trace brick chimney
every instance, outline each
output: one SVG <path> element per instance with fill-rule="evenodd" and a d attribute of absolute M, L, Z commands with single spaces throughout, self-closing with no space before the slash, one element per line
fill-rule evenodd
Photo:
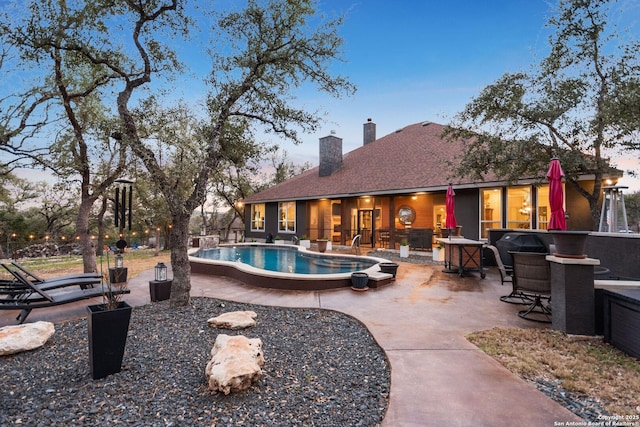
<path fill-rule="evenodd" d="M 372 120 L 371 118 L 368 118 L 366 123 L 363 126 L 363 145 L 365 145 L 376 140 L 376 125 Z"/>
<path fill-rule="evenodd" d="M 319 158 L 319 176 L 327 176 L 331 175 L 342 167 L 342 139 L 335 136 L 333 130 L 330 135 L 319 139 L 320 160 Z"/>

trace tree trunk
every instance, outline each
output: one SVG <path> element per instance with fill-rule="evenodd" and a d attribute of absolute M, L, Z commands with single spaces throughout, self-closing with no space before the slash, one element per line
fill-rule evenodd
<path fill-rule="evenodd" d="M 592 231 L 599 231 L 600 215 L 600 210 L 599 201 L 598 197 L 596 197 L 592 196 L 588 198 L 592 221 Z"/>
<path fill-rule="evenodd" d="M 76 226 L 79 237 L 79 242 L 82 253 L 84 272 L 97 272 L 96 257 L 95 247 L 94 246 L 89 231 L 89 219 L 92 206 L 95 199 L 92 198 L 83 200 L 82 201 L 79 208 L 76 222 Z"/>
<path fill-rule="evenodd" d="M 190 216 L 186 214 L 173 216 L 172 221 L 173 221 L 170 238 L 172 243 L 171 252 L 171 263 L 173 271 L 173 279 L 170 302 L 170 307 L 179 307 L 188 305 L 190 300 L 190 288 L 191 290 L 190 275 L 191 270 L 188 255 L 189 226 Z"/>
<path fill-rule="evenodd" d="M 160 232 L 158 228 L 155 228 L 155 247 L 154 256 L 159 256 L 160 252 Z"/>

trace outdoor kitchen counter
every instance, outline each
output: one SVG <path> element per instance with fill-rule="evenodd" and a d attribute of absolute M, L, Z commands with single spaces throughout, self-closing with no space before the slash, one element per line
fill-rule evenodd
<path fill-rule="evenodd" d="M 482 279 L 486 277 L 484 270 L 482 250 L 486 243 L 482 241 L 478 241 L 459 237 L 453 237 L 449 238 L 437 238 L 436 241 L 445 245 L 445 268 L 444 272 L 451 273 L 458 273 L 460 277 L 463 277 L 465 272 L 470 271 L 479 271 Z"/>

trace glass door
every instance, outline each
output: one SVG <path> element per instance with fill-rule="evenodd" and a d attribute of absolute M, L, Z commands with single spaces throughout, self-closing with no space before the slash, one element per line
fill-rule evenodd
<path fill-rule="evenodd" d="M 361 236 L 361 244 L 369 246 L 373 246 L 373 209 L 368 209 L 364 210 L 358 210 L 358 232 Z"/>

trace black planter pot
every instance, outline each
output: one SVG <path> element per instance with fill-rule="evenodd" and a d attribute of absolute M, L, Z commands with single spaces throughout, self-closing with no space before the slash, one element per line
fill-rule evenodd
<path fill-rule="evenodd" d="M 132 307 L 125 302 L 120 302 L 117 308 L 112 310 L 106 310 L 104 304 L 87 306 L 88 315 L 87 317 L 90 370 L 93 379 L 100 379 L 112 374 L 120 372 L 125 348 Z"/>
<path fill-rule="evenodd" d="M 563 231 L 557 230 L 555 231 L 549 231 L 553 238 L 555 249 L 554 255 L 558 257 L 571 258 L 586 258 L 588 254 L 585 254 L 585 247 L 587 238 L 590 233 L 587 231 Z"/>
<path fill-rule="evenodd" d="M 369 288 L 367 287 L 368 281 L 368 274 L 363 272 L 355 272 L 351 274 L 352 289 L 357 290 L 366 290 Z"/>
<path fill-rule="evenodd" d="M 397 270 L 399 266 L 397 263 L 381 263 L 379 264 L 380 268 L 380 271 L 384 273 L 391 274 L 392 274 L 395 279 L 397 271 Z"/>
<path fill-rule="evenodd" d="M 161 301 L 169 299 L 171 292 L 172 280 L 158 281 L 154 280 L 149 282 L 150 296 L 152 302 Z"/>
<path fill-rule="evenodd" d="M 123 283 L 127 282 L 127 280 L 128 268 L 124 267 L 120 267 L 122 268 L 109 268 L 109 277 L 110 283 Z"/>

